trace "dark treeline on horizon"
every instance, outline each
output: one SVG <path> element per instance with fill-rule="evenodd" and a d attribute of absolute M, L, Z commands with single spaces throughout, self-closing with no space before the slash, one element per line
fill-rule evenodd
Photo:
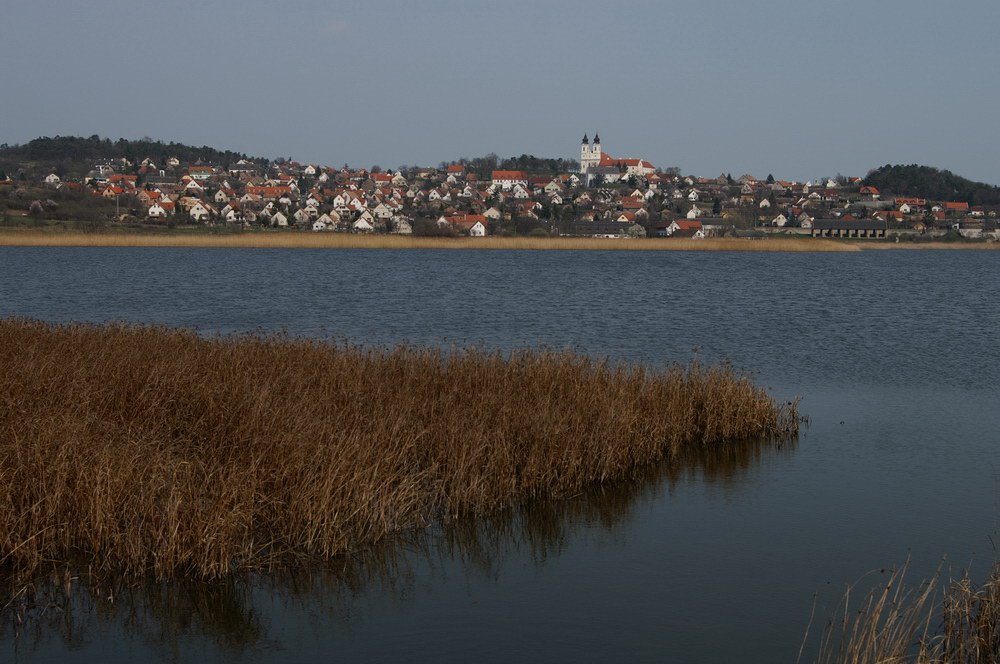
<path fill-rule="evenodd" d="M 493 170 L 518 170 L 533 173 L 553 174 L 570 172 L 579 170 L 579 162 L 573 159 L 537 157 L 533 155 L 523 154 L 519 156 L 502 159 L 493 152 L 484 156 L 470 159 L 462 158 L 448 162 L 443 162 L 438 166 L 443 169 L 450 165 L 463 165 L 467 171 L 476 173 L 481 179 L 489 179 Z"/>
<path fill-rule="evenodd" d="M 99 160 L 124 158 L 136 165 L 147 157 L 161 166 L 168 159 L 174 157 L 186 164 L 206 163 L 225 167 L 242 159 L 265 165 L 269 160 L 227 150 L 219 150 L 208 146 L 196 147 L 174 142 L 167 143 L 146 137 L 136 140 L 102 138 L 95 134 L 89 137 L 66 136 L 40 137 L 19 145 L 0 144 L 0 164 L 9 171 L 25 162 L 40 162 L 57 167 L 61 165 L 66 168 Z"/>
<path fill-rule="evenodd" d="M 863 184 L 877 187 L 880 191 L 902 196 L 912 196 L 934 200 L 967 202 L 971 205 L 1000 205 L 1000 187 L 973 181 L 954 174 L 949 171 L 921 165 L 892 165 L 888 164 L 869 173 L 865 179 Z"/>

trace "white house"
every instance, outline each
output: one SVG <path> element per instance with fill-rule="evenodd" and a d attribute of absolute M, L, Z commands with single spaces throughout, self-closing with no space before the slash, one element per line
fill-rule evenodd
<path fill-rule="evenodd" d="M 210 216 L 210 212 L 202 203 L 198 202 L 190 208 L 189 215 L 193 221 L 207 221 Z"/>
<path fill-rule="evenodd" d="M 327 213 L 320 216 L 317 221 L 323 222 L 328 228 L 332 229 L 336 227 L 341 220 L 340 215 L 335 212 Z"/>
<path fill-rule="evenodd" d="M 167 217 L 167 212 L 158 202 L 151 205 L 148 210 L 148 216 L 151 218 L 161 219 Z"/>
<path fill-rule="evenodd" d="M 376 218 L 384 220 L 391 219 L 393 215 L 393 210 L 388 207 L 385 203 L 380 203 L 371 210 Z"/>
<path fill-rule="evenodd" d="M 513 197 L 517 199 L 524 200 L 531 198 L 531 194 L 528 190 L 527 187 L 519 184 L 512 186 Z"/>
<path fill-rule="evenodd" d="M 395 216 L 392 221 L 392 233 L 397 234 L 408 235 L 412 234 L 412 225 L 409 219 L 403 216 Z"/>
<path fill-rule="evenodd" d="M 371 232 L 374 230 L 374 226 L 367 220 L 362 218 L 360 218 L 354 222 L 352 226 L 353 230 L 357 232 Z"/>

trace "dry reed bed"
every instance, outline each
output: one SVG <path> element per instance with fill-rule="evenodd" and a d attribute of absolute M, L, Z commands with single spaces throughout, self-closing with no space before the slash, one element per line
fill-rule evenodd
<path fill-rule="evenodd" d="M 205 338 L 189 331 L 128 326 L 57 325 L 27 320 L 0 320 L 0 569 L 23 580 L 61 563 L 86 563 L 96 573 L 216 576 L 306 557 L 327 558 L 434 521 L 495 510 L 532 497 L 568 497 L 592 483 L 623 478 L 643 464 L 700 449 L 715 450 L 729 441 L 794 435 L 798 426 L 794 403 L 779 405 L 761 388 L 728 367 L 677 366 L 657 371 L 589 359 L 567 352 L 523 351 L 505 356 L 476 349 L 367 348 L 280 337 Z"/>
<path fill-rule="evenodd" d="M 954 251 L 973 250 L 1000 250 L 1000 242 L 992 241 L 965 241 L 935 242 L 880 242 L 863 245 L 863 249 L 888 250 L 950 250 Z"/>
<path fill-rule="evenodd" d="M 222 233 L 136 232 L 127 233 L 19 230 L 0 231 L 0 246 L 155 247 L 257 248 L 376 249 L 475 249 L 508 250 L 651 250 L 769 252 L 839 252 L 860 251 L 859 244 L 827 239 L 799 238 L 776 238 L 758 239 L 720 238 L 695 239 L 690 238 L 620 239 L 574 237 L 543 238 L 521 237 L 446 238 L 283 231 L 273 232 Z"/>
<path fill-rule="evenodd" d="M 856 606 L 852 605 L 852 587 L 846 591 L 837 613 L 828 624 L 820 644 L 819 664 L 995 664 L 1000 661 L 1000 563 L 996 563 L 987 579 L 977 586 L 966 573 L 956 579 L 942 582 L 941 571 L 928 581 L 916 585 L 908 584 L 906 577 L 908 564 L 890 573 L 885 583 L 868 592 Z"/>

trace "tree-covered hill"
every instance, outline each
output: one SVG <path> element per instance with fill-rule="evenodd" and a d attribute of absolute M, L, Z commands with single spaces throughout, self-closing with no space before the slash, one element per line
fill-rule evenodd
<path fill-rule="evenodd" d="M 170 157 L 175 157 L 185 164 L 206 163 L 224 167 L 241 159 L 251 159 L 262 164 L 268 160 L 248 157 L 242 153 L 218 150 L 207 146 L 196 147 L 174 142 L 167 143 L 147 138 L 136 140 L 128 140 L 121 138 L 116 141 L 93 135 L 88 138 L 71 136 L 40 137 L 20 145 L 0 145 L 0 167 L 13 174 L 19 169 L 30 169 L 35 175 L 42 170 L 56 171 L 60 176 L 79 174 L 81 170 L 86 171 L 96 160 L 125 158 L 136 168 L 143 159 L 150 158 L 161 167 Z"/>
<path fill-rule="evenodd" d="M 502 159 L 493 153 L 484 156 L 471 159 L 463 158 L 453 161 L 440 163 L 440 169 L 456 164 L 465 166 L 467 171 L 476 173 L 482 179 L 489 179 L 493 170 L 521 170 L 535 175 L 564 173 L 579 170 L 579 162 L 572 159 L 537 157 L 533 155 L 522 154 L 521 156 Z"/>
<path fill-rule="evenodd" d="M 863 184 L 874 186 L 884 193 L 888 193 L 899 196 L 910 196 L 942 201 L 964 201 L 972 205 L 1000 205 L 1000 187 L 973 181 L 954 174 L 949 171 L 916 164 L 912 165 L 886 165 L 870 172 L 865 179 Z"/>

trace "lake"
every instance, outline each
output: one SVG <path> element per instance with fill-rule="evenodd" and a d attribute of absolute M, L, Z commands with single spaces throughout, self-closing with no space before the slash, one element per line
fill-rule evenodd
<path fill-rule="evenodd" d="M 795 662 L 816 595 L 816 632 L 839 600 L 845 586 L 869 573 L 911 559 L 914 577 L 928 576 L 947 555 L 946 567 L 984 572 L 1000 544 L 1000 297 L 1000 252 L 915 251 L 814 254 L 557 251 L 171 249 L 167 248 L 0 248 L 0 315 L 59 321 L 124 321 L 196 328 L 206 333 L 277 331 L 365 343 L 476 344 L 502 349 L 541 345 L 653 365 L 692 360 L 730 361 L 783 399 L 798 397 L 809 422 L 795 445 L 757 447 L 695 467 L 652 469 L 634 481 L 557 505 L 536 505 L 516 515 L 410 538 L 396 550 L 362 555 L 351 569 L 219 584 L 141 584 L 107 606 L 19 630 L 0 626 L 0 660 L 23 662 L 145 661 L 379 662 L 560 661 Z"/>

